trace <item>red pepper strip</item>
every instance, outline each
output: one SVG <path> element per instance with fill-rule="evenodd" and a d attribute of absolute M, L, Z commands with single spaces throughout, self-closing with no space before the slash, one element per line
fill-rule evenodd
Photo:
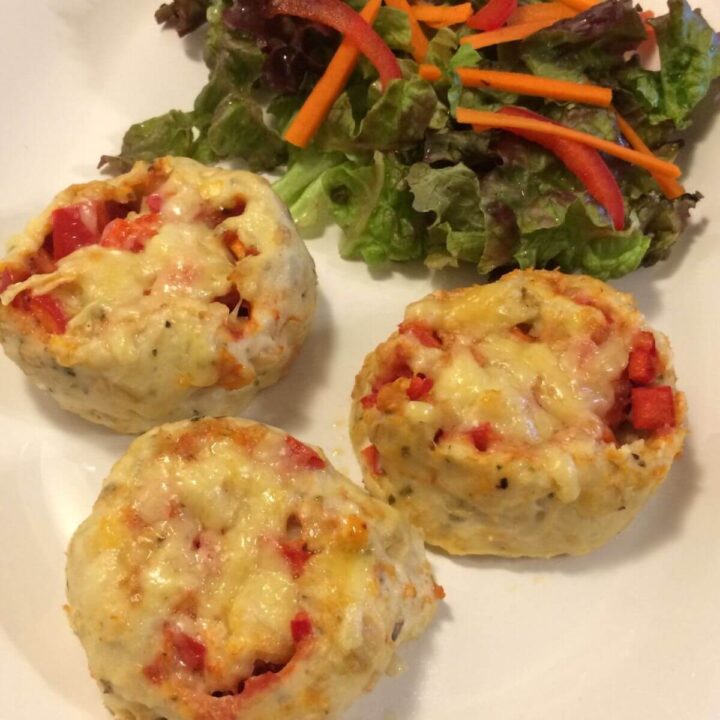
<path fill-rule="evenodd" d="M 488 448 L 490 442 L 492 438 L 493 432 L 492 427 L 490 423 L 482 423 L 482 424 L 468 432 L 469 437 L 477 450 L 484 453 Z"/>
<path fill-rule="evenodd" d="M 188 669 L 193 672 L 201 672 L 204 668 L 207 649 L 204 644 L 196 640 L 185 633 L 171 626 L 166 626 L 165 632 L 179 662 Z"/>
<path fill-rule="evenodd" d="M 102 222 L 100 210 L 103 204 L 96 201 L 86 201 L 54 210 L 52 214 L 53 259 L 58 260 L 70 254 L 79 248 L 94 244 L 98 242 L 102 228 L 98 225 Z"/>
<path fill-rule="evenodd" d="M 49 294 L 41 295 L 33 295 L 28 291 L 23 291 L 14 298 L 12 305 L 16 308 L 32 315 L 48 334 L 63 334 L 67 328 L 67 318 L 58 300 Z"/>
<path fill-rule="evenodd" d="M 25 280 L 29 276 L 26 271 L 8 266 L 5 266 L 0 274 L 0 293 L 4 292 L 8 287 L 18 282 Z"/>
<path fill-rule="evenodd" d="M 373 474 L 377 476 L 383 475 L 384 473 L 381 467 L 379 453 L 375 445 L 371 444 L 362 450 L 361 454 L 365 462 Z"/>
<path fill-rule="evenodd" d="M 605 208 L 616 230 L 623 230 L 625 223 L 625 209 L 623 196 L 616 179 L 599 153 L 594 149 L 568 139 L 546 135 L 527 130 L 514 129 L 507 128 L 508 131 L 545 148 L 557 156 L 560 161 L 583 183 L 589 193 L 599 204 Z M 520 107 L 508 106 L 497 111 L 501 114 L 529 118 L 540 121 L 551 122 L 548 118 Z"/>
<path fill-rule="evenodd" d="M 675 426 L 675 418 L 674 397 L 672 388 L 668 386 L 657 386 L 653 387 L 641 387 L 633 388 L 631 392 L 631 422 L 635 429 L 652 431 Z"/>
<path fill-rule="evenodd" d="M 402 74 L 399 64 L 392 51 L 367 21 L 341 0 L 269 0 L 268 6 L 270 17 L 282 14 L 305 18 L 333 28 L 351 40 L 376 68 L 379 74 L 382 86 L 385 90 L 392 79 L 400 79 Z"/>
<path fill-rule="evenodd" d="M 324 469 L 326 464 L 322 457 L 311 448 L 289 435 L 286 438 L 286 445 L 291 455 L 301 467 L 313 469 Z"/>
<path fill-rule="evenodd" d="M 149 240 L 158 233 L 162 222 L 162 217 L 158 214 L 148 214 L 139 216 L 130 221 L 123 218 L 115 219 L 106 226 L 99 241 L 101 246 L 115 248 L 137 253 L 142 251 Z"/>
<path fill-rule="evenodd" d="M 488 0 L 487 4 L 479 10 L 465 22 L 471 28 L 484 31 L 490 31 L 495 30 L 505 25 L 513 13 L 517 10 L 518 4 L 518 0 Z"/>
<path fill-rule="evenodd" d="M 431 327 L 420 322 L 409 321 L 399 324 L 399 334 L 412 334 L 423 346 L 433 348 L 442 348 L 442 342 Z"/>
<path fill-rule="evenodd" d="M 312 554 L 307 548 L 304 541 L 301 538 L 296 540 L 279 542 L 280 551 L 290 567 L 293 577 L 298 578 L 302 575 L 305 566 Z"/>
<path fill-rule="evenodd" d="M 430 392 L 434 384 L 432 379 L 422 374 L 417 374 L 412 377 L 406 392 L 408 398 L 412 401 L 420 400 Z"/>
<path fill-rule="evenodd" d="M 654 381 L 657 374 L 657 354 L 654 337 L 651 332 L 643 331 L 638 334 L 633 348 L 630 353 L 628 365 L 628 375 L 631 382 L 638 385 L 648 385 Z"/>
<path fill-rule="evenodd" d="M 312 634 L 312 623 L 307 613 L 300 610 L 291 621 L 290 626 L 292 637 L 296 645 L 300 643 Z"/>

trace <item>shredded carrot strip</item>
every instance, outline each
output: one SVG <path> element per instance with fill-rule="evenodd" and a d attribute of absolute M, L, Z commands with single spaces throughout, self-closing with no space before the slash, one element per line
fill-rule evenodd
<path fill-rule="evenodd" d="M 631 146 L 637 151 L 650 156 L 655 157 L 653 153 L 634 129 L 617 111 L 615 111 L 618 127 Z M 685 193 L 685 188 L 675 180 L 654 172 L 650 173 L 668 199 L 676 199 Z"/>
<path fill-rule="evenodd" d="M 532 119 L 458 107 L 456 114 L 457 122 L 471 124 L 479 131 L 491 128 L 524 130 L 573 140 L 642 167 L 650 171 L 669 178 L 677 178 L 682 173 L 677 165 L 606 140 L 598 137 L 551 122 L 539 121 Z"/>
<path fill-rule="evenodd" d="M 360 54 L 356 46 L 347 39 L 344 39 L 333 57 L 326 70 L 286 130 L 283 136 L 287 142 L 302 148 L 307 146 L 326 117 L 336 99 L 341 93 L 356 65 Z M 368 0 L 360 14 L 371 25 L 377 16 L 382 0 Z"/>
<path fill-rule="evenodd" d="M 479 49 L 495 45 L 524 39 L 545 28 L 555 23 L 556 19 L 550 18 L 549 19 L 539 20 L 511 26 L 507 26 L 498 30 L 484 32 L 463 37 L 460 41 L 461 44 L 469 44 L 475 49 Z"/>
<path fill-rule="evenodd" d="M 589 9 L 600 2 L 602 0 L 559 0 L 564 4 L 573 9 L 579 12 L 582 12 Z"/>
<path fill-rule="evenodd" d="M 465 22 L 473 13 L 473 8 L 471 3 L 467 2 L 456 5 L 435 5 L 424 3 L 418 3 L 412 7 L 412 12 L 416 19 L 422 22 L 433 24 L 433 26 L 444 26 L 460 24 Z"/>
<path fill-rule="evenodd" d="M 409 4 L 407 0 L 385 0 L 386 5 L 405 12 L 408 17 L 410 23 L 412 54 L 416 62 L 420 63 L 424 60 L 428 50 L 429 42 L 413 13 L 413 9 Z"/>
<path fill-rule="evenodd" d="M 420 76 L 424 79 L 429 82 L 435 82 L 442 77 L 442 71 L 437 66 L 430 64 L 420 64 L 418 71 Z"/>
<path fill-rule="evenodd" d="M 577 12 L 560 2 L 549 2 L 547 3 L 539 3 L 518 7 L 507 23 L 511 26 L 541 20 L 550 19 L 559 20 L 574 16 Z"/>
<path fill-rule="evenodd" d="M 563 81 L 521 73 L 496 71 L 468 68 L 457 68 L 457 73 L 463 85 L 467 87 L 488 87 L 507 92 L 540 97 L 570 102 L 575 102 L 603 107 L 608 107 L 612 100 L 612 90 L 601 86 Z"/>
<path fill-rule="evenodd" d="M 575 102 L 603 107 L 609 107 L 612 101 L 612 90 L 601 86 L 561 81 L 529 74 L 466 68 L 458 68 L 456 72 L 464 87 L 489 87 L 497 90 L 570 102 Z M 430 82 L 434 82 L 442 78 L 442 72 L 436 65 L 420 64 L 419 73 L 422 78 Z"/>

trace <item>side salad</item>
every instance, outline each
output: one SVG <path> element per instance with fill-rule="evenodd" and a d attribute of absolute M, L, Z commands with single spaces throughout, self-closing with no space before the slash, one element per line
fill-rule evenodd
<path fill-rule="evenodd" d="M 668 257 L 701 195 L 684 190 L 674 162 L 694 111 L 720 73 L 720 45 L 717 34 L 685 0 L 668 0 L 668 13 L 657 18 L 626 0 L 497 0 L 442 4 L 371 0 L 176 0 L 159 8 L 155 18 L 185 34 L 208 22 L 204 57 L 211 72 L 191 111 L 174 110 L 129 127 L 119 154 L 100 161 L 116 169 L 166 154 L 188 156 L 207 163 L 238 158 L 256 171 L 286 170 L 274 186 L 289 206 L 300 231 L 309 237 L 333 222 L 342 228 L 341 255 L 372 264 L 420 259 L 433 268 L 472 263 L 484 274 L 516 267 L 554 267 L 611 279 Z M 657 48 L 660 68 L 650 70 L 646 58 Z"/>

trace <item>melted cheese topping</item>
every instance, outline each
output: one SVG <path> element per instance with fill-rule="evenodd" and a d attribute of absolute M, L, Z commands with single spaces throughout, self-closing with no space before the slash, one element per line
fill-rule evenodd
<path fill-rule="evenodd" d="M 188 707 L 209 709 L 217 699 L 244 707 L 252 698 L 253 676 L 290 683 L 297 675 L 321 673 L 313 682 L 324 684 L 335 669 L 349 663 L 366 679 L 385 669 L 392 655 L 395 627 L 404 627 L 401 639 L 419 633 L 431 616 L 436 590 L 423 555 L 421 541 L 392 510 L 371 499 L 340 476 L 310 447 L 297 454 L 283 433 L 241 421 L 207 420 L 196 423 L 164 427 L 141 438 L 115 467 L 90 518 L 79 528 L 69 550 L 68 589 L 71 619 L 86 648 L 93 674 L 111 685 L 116 696 L 142 704 L 167 718 L 177 717 L 167 696 L 178 695 Z M 194 667 L 178 647 L 177 632 L 204 647 L 204 659 Z M 300 616 L 309 619 L 310 636 L 299 639 L 294 625 Z M 320 667 L 296 671 L 301 658 Z M 413 587 L 413 600 L 405 598 L 405 587 Z"/>
<path fill-rule="evenodd" d="M 70 409 L 123 430 L 137 431 L 167 419 L 200 414 L 228 414 L 234 407 L 216 393 L 200 399 L 194 389 L 215 387 L 236 393 L 234 410 L 247 402 L 257 389 L 276 381 L 308 332 L 315 303 L 315 279 L 312 259 L 295 231 L 288 214 L 265 180 L 246 172 L 207 168 L 184 158 L 164 158 L 149 167 L 141 163 L 127 175 L 105 183 L 93 183 L 68 189 L 13 243 L 8 264 L 26 266 L 52 230 L 52 213 L 55 209 L 90 201 L 140 204 L 139 212 L 131 212 L 119 223 L 156 222 L 160 227 L 134 251 L 97 244 L 81 248 L 58 260 L 56 269 L 11 285 L 1 296 L 0 326 L 16 324 L 0 333 L 10 357 L 31 370 Z M 65 333 L 48 335 L 9 304 L 24 290 L 36 295 L 51 294 L 69 320 Z M 46 357 L 27 359 L 28 348 L 14 349 L 31 334 Z M 229 308 L 222 301 L 233 293 L 245 303 L 247 318 L 238 315 L 240 306 Z M 150 213 L 147 196 L 152 189 L 154 207 L 160 206 L 159 213 Z M 73 369 L 72 382 L 56 366 Z M 237 240 L 240 256 L 232 248 Z"/>

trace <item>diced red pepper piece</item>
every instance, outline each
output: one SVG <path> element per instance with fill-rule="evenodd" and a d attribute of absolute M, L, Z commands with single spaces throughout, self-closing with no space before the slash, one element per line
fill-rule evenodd
<path fill-rule="evenodd" d="M 143 667 L 142 671 L 144 676 L 153 684 L 160 684 L 165 678 L 165 664 L 163 655 L 158 655 L 151 663 Z"/>
<path fill-rule="evenodd" d="M 364 409 L 369 409 L 377 405 L 377 392 L 372 392 L 360 398 L 360 403 Z"/>
<path fill-rule="evenodd" d="M 70 254 L 78 249 L 98 242 L 102 229 L 100 225 L 103 215 L 101 211 L 103 203 L 96 201 L 84 201 L 72 205 L 56 209 L 52 214 L 52 235 L 53 259 L 58 260 Z"/>
<path fill-rule="evenodd" d="M 466 24 L 470 27 L 477 30 L 486 31 L 496 30 L 506 24 L 511 15 L 517 10 L 518 4 L 518 0 L 488 0 L 488 2 L 467 20 Z"/>
<path fill-rule="evenodd" d="M 545 148 L 554 154 L 582 183 L 590 194 L 607 212 L 616 230 L 622 230 L 625 225 L 625 208 L 623 196 L 617 181 L 598 151 L 574 141 L 525 130 L 509 129 L 507 131 Z M 517 106 L 506 106 L 497 112 L 513 116 L 529 118 L 545 122 L 552 122 L 546 117 Z"/>
<path fill-rule="evenodd" d="M 130 220 L 123 218 L 118 218 L 109 223 L 103 232 L 99 242 L 101 246 L 125 250 L 137 253 L 142 251 L 149 240 L 157 234 L 162 224 L 162 217 L 157 214 L 148 214 L 138 216 Z"/>
<path fill-rule="evenodd" d="M 416 401 L 421 399 L 427 395 L 432 389 L 434 383 L 432 379 L 422 374 L 417 374 L 412 377 L 406 392 L 408 398 L 412 401 Z"/>
<path fill-rule="evenodd" d="M 23 270 L 9 266 L 5 266 L 0 274 L 0 293 L 4 292 L 10 286 L 24 280 L 29 276 L 27 272 Z"/>
<path fill-rule="evenodd" d="M 365 462 L 373 474 L 377 476 L 383 475 L 384 473 L 380 464 L 380 459 L 379 452 L 376 447 L 377 446 L 371 444 L 362 450 L 361 454 Z"/>
<path fill-rule="evenodd" d="M 411 334 L 416 337 L 419 342 L 426 347 L 435 348 L 442 348 L 442 342 L 433 329 L 423 323 L 412 321 L 404 322 L 399 325 L 399 332 L 402 334 Z"/>
<path fill-rule="evenodd" d="M 204 644 L 176 628 L 168 626 L 166 629 L 167 636 L 171 644 L 176 656 L 180 663 L 192 672 L 203 672 L 207 650 Z"/>
<path fill-rule="evenodd" d="M 387 89 L 389 81 L 402 78 L 401 68 L 391 49 L 369 23 L 342 0 L 268 0 L 268 14 L 271 16 L 284 14 L 304 18 L 333 28 L 350 40 L 368 59 L 378 71 L 383 88 Z"/>
<path fill-rule="evenodd" d="M 314 450 L 293 437 L 288 435 L 286 438 L 286 445 L 291 455 L 300 467 L 314 469 L 323 469 L 327 466 L 325 460 Z"/>
<path fill-rule="evenodd" d="M 634 429 L 652 431 L 675 426 L 675 418 L 674 395 L 672 388 L 668 386 L 657 386 L 653 387 L 636 387 L 631 390 L 631 421 Z"/>
<path fill-rule="evenodd" d="M 68 321 L 61 304 L 56 298 L 49 294 L 39 295 L 33 295 L 28 291 L 24 291 L 15 297 L 12 303 L 13 307 L 32 315 L 48 334 L 63 334 L 66 330 Z"/>
<path fill-rule="evenodd" d="M 307 548 L 305 543 L 302 539 L 292 540 L 288 540 L 279 542 L 279 546 L 282 553 L 289 565 L 294 578 L 299 578 L 302 574 L 306 564 L 313 554 Z"/>
<path fill-rule="evenodd" d="M 301 642 L 312 634 L 312 623 L 307 613 L 303 611 L 299 611 L 291 621 L 290 626 L 292 637 L 296 645 L 301 643 Z"/>
<path fill-rule="evenodd" d="M 471 430 L 467 433 L 471 441 L 477 450 L 481 452 L 486 452 L 494 434 L 490 423 L 482 423 L 482 424 Z"/>
<path fill-rule="evenodd" d="M 635 340 L 635 343 L 629 357 L 628 368 L 628 375 L 631 382 L 638 385 L 649 385 L 655 380 L 657 373 L 657 362 L 658 358 L 653 333 L 644 331 L 639 333 Z"/>
<path fill-rule="evenodd" d="M 372 385 L 372 391 L 377 392 L 385 385 L 392 383 L 401 378 L 412 378 L 413 372 L 409 365 L 400 348 L 397 348 L 393 357 L 386 365 L 382 367 Z"/>

